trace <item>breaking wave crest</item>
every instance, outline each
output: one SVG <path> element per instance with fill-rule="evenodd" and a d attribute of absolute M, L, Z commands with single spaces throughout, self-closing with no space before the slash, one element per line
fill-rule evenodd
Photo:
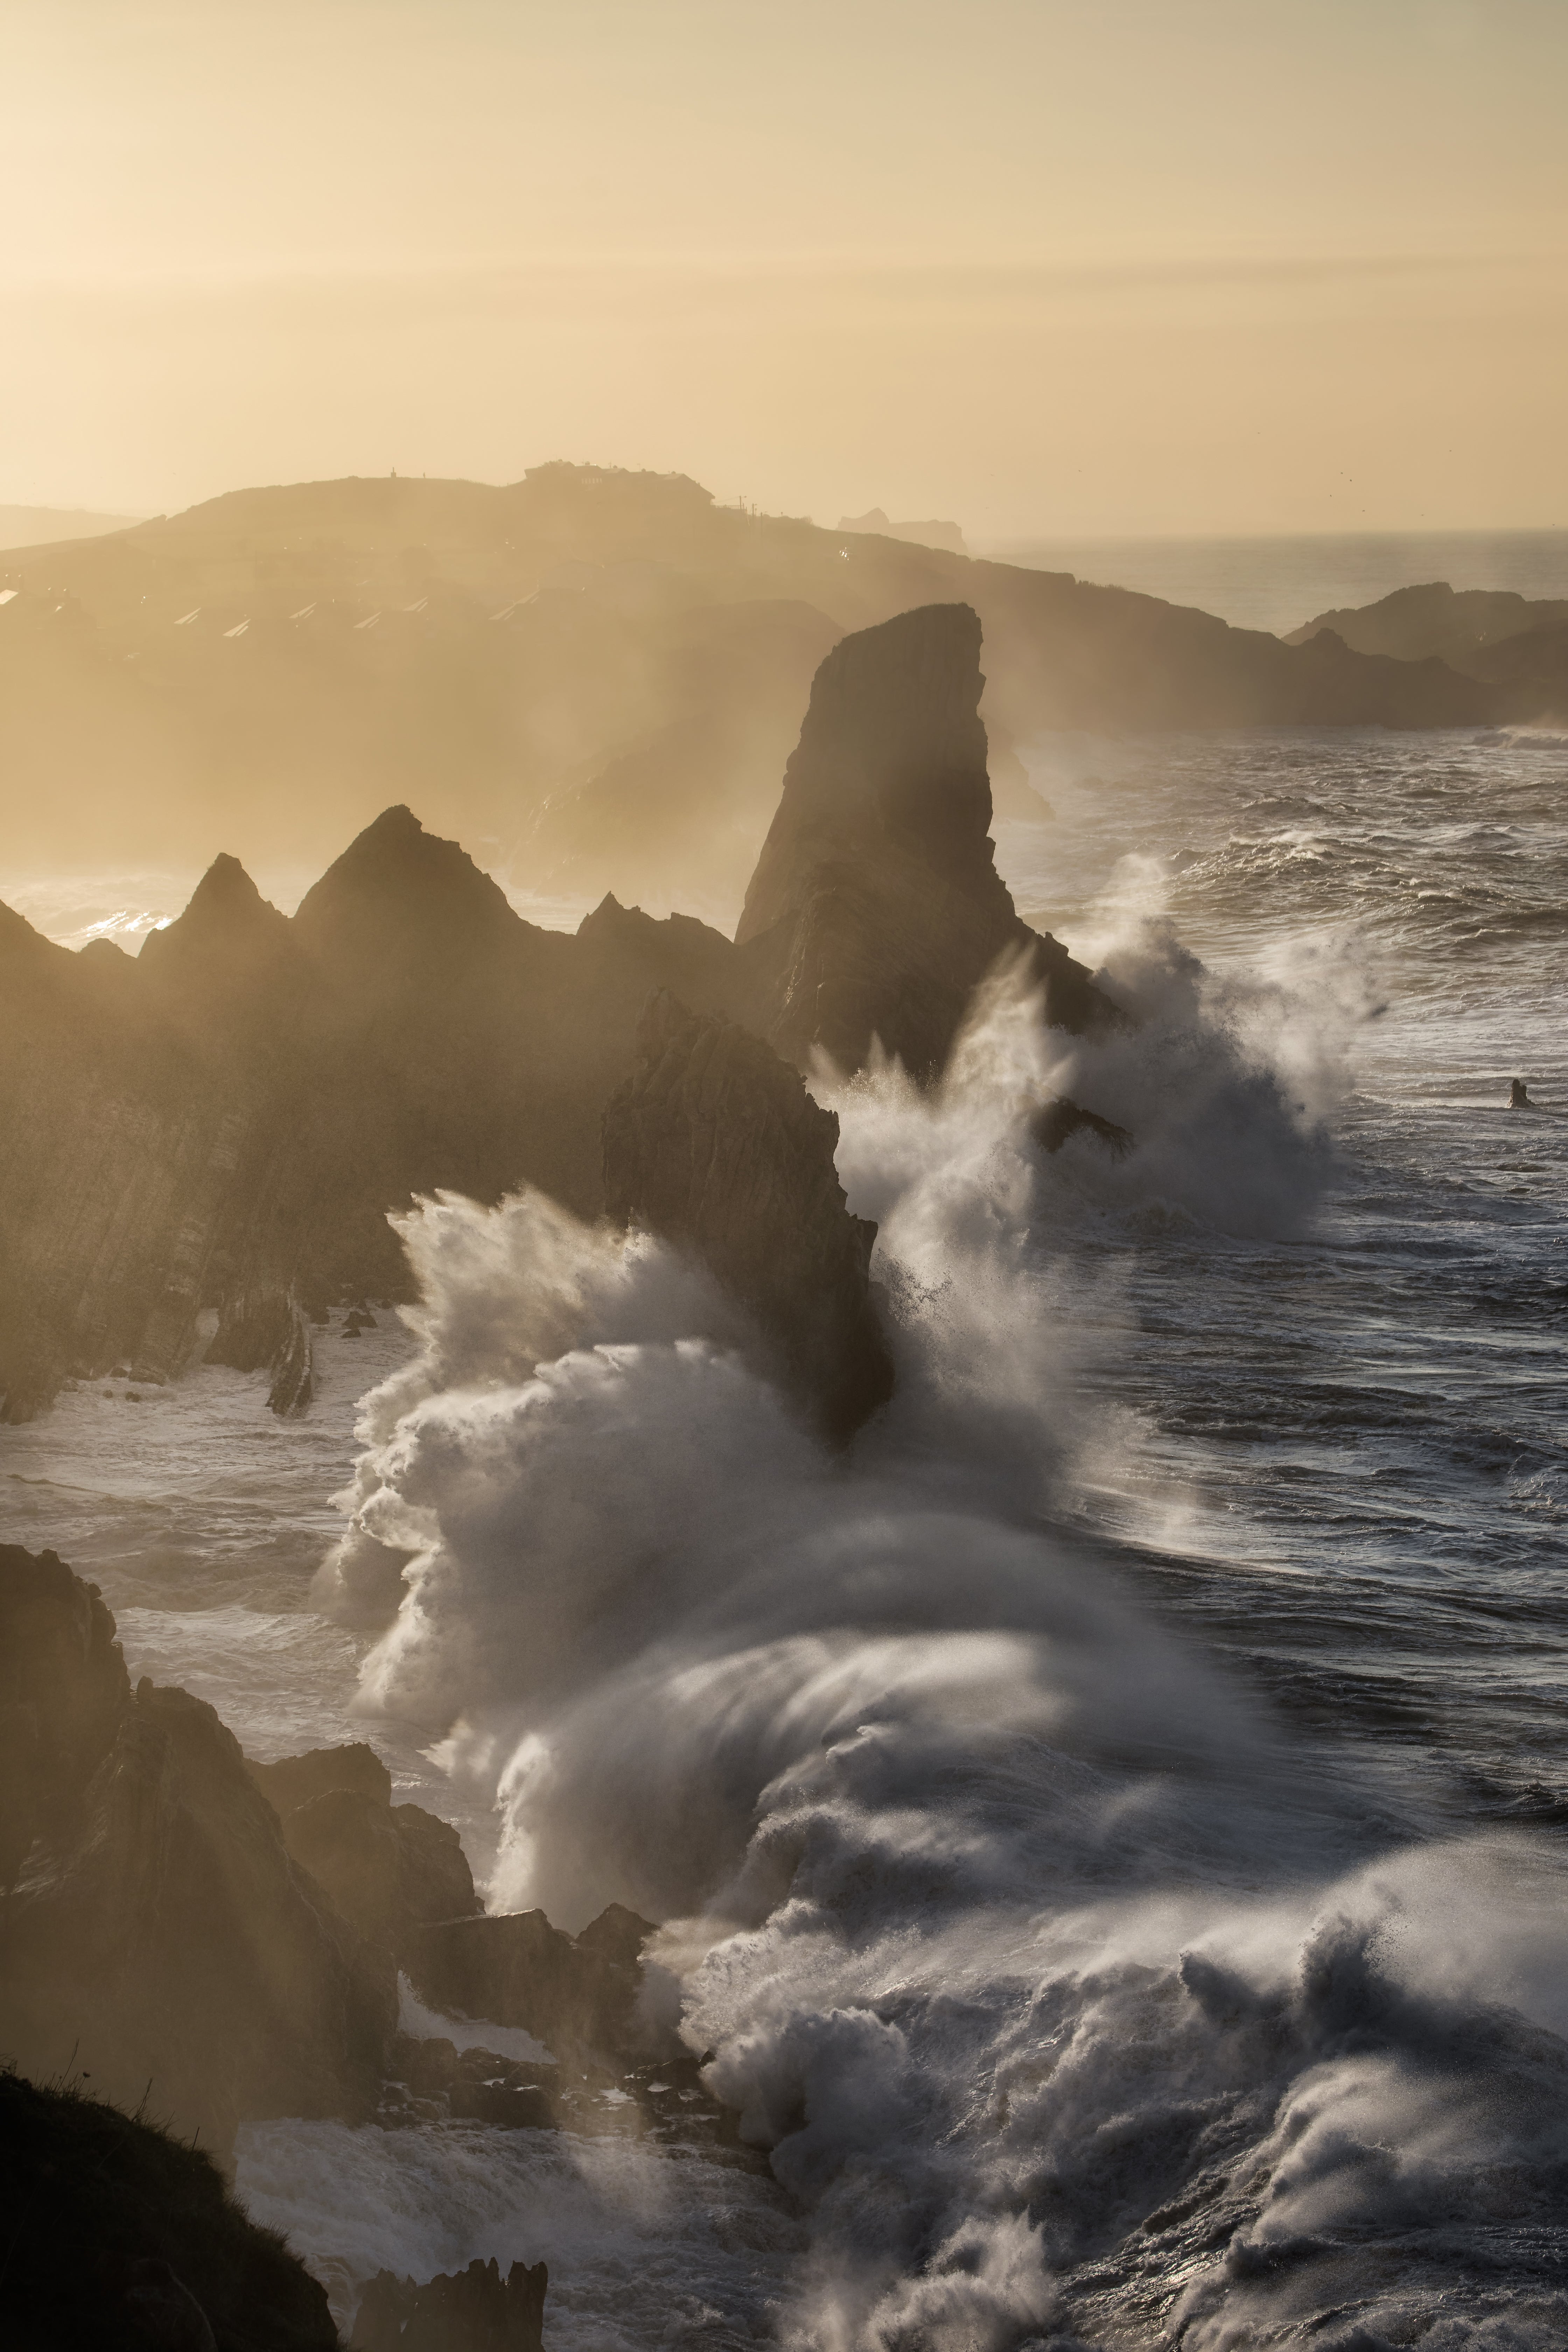
<path fill-rule="evenodd" d="M 1129 1569 L 1074 1522 L 1074 1494 L 1138 1451 L 1139 1424 L 1096 1403 L 1091 1370 L 1120 1321 L 1115 1274 L 1089 1274 L 1070 1245 L 1075 1220 L 1130 1218 L 1159 1202 L 1247 1231 L 1309 1218 L 1323 1165 L 1310 1098 L 1168 940 L 1148 950 L 1142 1027 L 1065 1055 L 1007 978 L 990 990 L 934 1098 L 889 1069 L 818 1088 L 841 1113 L 840 1168 L 854 1209 L 872 1216 L 900 1389 L 846 1463 L 829 1459 L 749 1363 L 732 1313 L 704 1276 L 657 1243 L 587 1230 L 534 1194 L 487 1210 L 446 1198 L 405 1221 L 424 1293 L 418 1361 L 368 1401 L 349 1531 L 321 1577 L 331 1604 L 384 1627 L 363 1669 L 361 1706 L 425 1727 L 449 1769 L 493 1793 L 503 1828 L 490 1901 L 579 1923 L 613 1898 L 666 1920 L 650 1972 L 648 2033 L 679 2031 L 809 2220 L 810 2241 L 781 2325 L 786 2344 L 844 2352 L 1004 2352 L 1028 2344 L 1183 2342 L 1201 2352 L 1305 2338 L 1348 2352 L 1419 2342 L 1431 2352 L 1526 2352 L 1568 2335 L 1568 2297 L 1552 2232 L 1568 2181 L 1568 2011 L 1560 1969 L 1563 1877 L 1550 1845 L 1527 1835 L 1439 1838 L 1404 1791 L 1300 1739 L 1149 1607 Z M 1139 1139 L 1121 1161 L 1083 1135 L 1049 1158 L 1030 1139 L 1042 1090 L 1066 1081 Z"/>

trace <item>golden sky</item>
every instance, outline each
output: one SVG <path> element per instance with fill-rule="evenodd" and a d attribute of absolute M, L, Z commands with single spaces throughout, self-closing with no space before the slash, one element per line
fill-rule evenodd
<path fill-rule="evenodd" d="M 953 516 L 975 541 L 1048 533 L 1568 526 L 1568 0 L 0 0 L 0 500 L 166 511 L 240 484 L 390 469 L 505 480 L 552 456 L 691 472 L 722 496 L 827 520 L 877 503 L 896 516 Z"/>

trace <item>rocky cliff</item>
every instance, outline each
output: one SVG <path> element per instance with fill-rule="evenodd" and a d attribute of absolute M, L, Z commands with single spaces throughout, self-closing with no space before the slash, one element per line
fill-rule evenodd
<path fill-rule="evenodd" d="M 69 1377 L 170 1378 L 204 1346 L 209 1360 L 270 1373 L 269 1402 L 280 1412 L 307 1407 L 313 1385 L 312 1328 L 336 1301 L 408 1296 L 408 1274 L 387 1215 L 445 1188 L 487 1202 L 528 1181 L 590 1219 L 605 1207 L 601 1128 L 606 1103 L 634 1071 L 638 1018 L 655 992 L 765 1038 L 800 1068 L 818 1048 L 854 1069 L 880 1044 L 922 1079 L 940 1070 L 973 987 L 1003 955 L 1023 957 L 1042 988 L 1047 1019 L 1077 1030 L 1119 1017 L 1080 965 L 1020 921 L 993 862 L 978 618 L 966 605 L 930 606 L 844 638 L 822 664 L 735 943 L 689 916 L 655 919 L 607 896 L 573 935 L 530 925 L 457 844 L 429 835 L 405 806 L 388 809 L 348 846 L 288 919 L 264 901 L 233 857 L 217 858 L 183 915 L 132 961 L 109 947 L 70 956 L 0 908 L 0 1420 L 27 1418 Z M 683 1208 L 691 1232 L 717 1233 L 713 1199 Z"/>
<path fill-rule="evenodd" d="M 1044 990 L 1047 1020 L 1078 1032 L 1119 1017 L 1083 966 L 1021 921 L 994 863 L 986 732 L 981 718 L 981 621 L 968 605 L 930 605 L 845 638 L 822 665 L 736 935 L 757 972 L 766 1034 L 781 1053 L 804 1068 L 818 1048 L 846 1071 L 862 1066 L 876 1041 L 921 1078 L 940 1071 L 974 987 L 1005 954 L 1026 956 Z"/>
<path fill-rule="evenodd" d="M 877 1228 L 849 1213 L 835 1167 L 838 1118 L 813 1102 L 798 1075 L 761 1040 L 731 1022 L 691 1013 L 666 992 L 653 998 L 638 1028 L 637 1066 L 605 1108 L 603 1137 L 605 1204 L 611 1218 L 655 1232 L 700 1257 L 754 1321 L 772 1370 L 831 1438 L 843 1441 L 892 1391 L 892 1369 L 868 1288 L 868 1263 Z"/>
<path fill-rule="evenodd" d="M 392 1959 L 366 1944 L 289 1854 L 275 1811 L 247 1773 L 237 1743 L 205 1702 L 143 1680 L 132 1692 L 109 1611 L 54 1555 L 0 1547 L 0 1704 L 26 1772 L 7 1775 L 5 1963 L 0 1974 L 0 2053 L 38 2079 L 75 2068 L 116 2103 L 147 2110 L 221 2149 L 246 2116 L 360 2114 L 374 2099 L 395 2013 Z"/>
<path fill-rule="evenodd" d="M 599 1126 L 605 1099 L 631 1066 L 637 1020 L 652 990 L 669 984 L 693 1003 L 744 1013 L 752 981 L 728 940 L 689 917 L 656 922 L 607 898 L 573 937 L 526 924 L 463 852 L 396 807 L 365 831 L 287 919 L 265 903 L 233 859 L 218 859 L 182 917 L 132 961 L 111 950 L 72 956 L 0 908 L 0 1419 L 26 1419 L 69 1377 L 96 1377 L 118 1363 L 145 1378 L 167 1378 L 194 1354 L 203 1309 L 218 1313 L 210 1360 L 275 1374 L 271 1402 L 282 1412 L 308 1403 L 311 1381 L 310 1320 L 341 1297 L 406 1295 L 406 1272 L 385 1213 L 444 1186 L 489 1201 L 528 1180 L 589 1216 L 601 1206 Z"/>
<path fill-rule="evenodd" d="M 288 1852 L 362 1937 L 404 1963 L 426 1926 L 477 1915 L 480 1908 L 460 1838 L 451 1825 L 415 1804 L 393 1804 L 390 1773 L 372 1749 L 356 1745 L 303 1754 L 269 1764 L 249 1763 L 247 1770 L 279 1814 Z"/>

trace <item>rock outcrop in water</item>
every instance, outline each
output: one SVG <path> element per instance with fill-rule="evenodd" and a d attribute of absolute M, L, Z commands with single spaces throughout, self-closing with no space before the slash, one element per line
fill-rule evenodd
<path fill-rule="evenodd" d="M 542 1910 L 453 1920 L 429 1927 L 413 1940 L 406 1966 L 420 1997 L 443 2013 L 522 2029 L 557 2055 L 584 2054 L 597 2060 L 627 2051 L 633 2041 L 642 1945 L 654 1927 L 620 1905 L 612 1905 L 574 1938 L 552 1926 Z"/>
<path fill-rule="evenodd" d="M 416 1804 L 392 1804 L 391 1775 L 371 1748 L 356 1744 L 246 1768 L 280 1817 L 286 1848 L 360 1936 L 402 1961 L 420 1929 L 428 1924 L 474 1915 L 480 1909 L 459 1835 L 451 1825 Z"/>
<path fill-rule="evenodd" d="M 796 1071 L 737 1024 L 690 1013 L 666 992 L 653 998 L 639 1026 L 637 1064 L 604 1114 L 605 1211 L 615 1221 L 655 1233 L 696 1255 L 746 1310 L 767 1344 L 772 1369 L 832 1439 L 844 1440 L 892 1392 L 892 1367 L 870 1294 L 868 1271 L 877 1227 L 850 1214 L 834 1166 L 839 1120 L 812 1100 Z"/>
<path fill-rule="evenodd" d="M 34 1727 L 26 1796 L 9 1829 L 15 1880 L 6 1907 L 0 2000 L 0 2050 L 35 2078 L 74 2067 L 117 2103 L 136 2105 L 221 2148 L 245 2116 L 360 2114 L 374 2098 L 396 2011 L 392 1960 L 360 1937 L 289 1854 L 275 1812 L 247 1773 L 237 1744 L 207 1704 L 143 1679 L 132 1692 L 109 1610 L 55 1555 L 0 1547 L 0 1705 Z"/>
<path fill-rule="evenodd" d="M 133 2117 L 76 2086 L 44 2088 L 0 2071 L 0 2214 L 4 2214 L 5 2256 L 0 2264 L 0 2336 L 10 2352 L 337 2352 L 339 2340 L 323 2289 L 278 2237 L 254 2224 L 230 2195 L 212 2158 L 139 2116 Z"/>
<path fill-rule="evenodd" d="M 476 2259 L 463 2273 L 439 2275 L 422 2284 L 384 2270 L 366 2287 L 353 2326 L 350 2352 L 542 2352 L 542 2317 L 548 2282 L 547 2265 L 513 2263 L 504 2278 L 494 2258 L 488 2263 Z"/>
<path fill-rule="evenodd" d="M 782 799 L 754 874 L 736 937 L 757 968 L 769 1041 L 803 1068 L 819 1048 L 845 1071 L 861 1067 L 878 1042 L 921 1078 L 940 1071 L 973 990 L 1004 955 L 1026 956 L 1045 993 L 1047 1020 L 1078 1032 L 1119 1017 L 1083 966 L 1022 921 L 994 866 L 985 726 L 979 718 L 981 622 L 968 605 L 930 605 L 844 639 L 818 671 L 798 745 L 786 768 Z"/>

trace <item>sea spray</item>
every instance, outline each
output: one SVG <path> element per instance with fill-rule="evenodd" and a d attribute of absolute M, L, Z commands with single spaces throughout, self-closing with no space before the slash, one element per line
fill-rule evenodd
<path fill-rule="evenodd" d="M 1037 2340 L 1152 2341 L 1175 2328 L 1204 2352 L 1241 2342 L 1546 2346 L 1568 2326 L 1553 2223 L 1568 2172 L 1568 2051 L 1552 1950 L 1564 1916 L 1556 1857 L 1531 1837 L 1445 1838 L 1400 1784 L 1292 1735 L 1239 1685 L 1146 1612 L 1100 1547 L 1065 1523 L 1095 1446 L 1137 1444 L 1132 1419 L 1100 1428 L 1081 1375 L 1114 1318 L 1115 1274 L 1087 1282 L 1061 1241 L 1066 1224 L 1170 1199 L 1247 1229 L 1300 1223 L 1323 1176 L 1313 1117 L 1178 962 L 1137 1033 L 1070 1055 L 1073 1082 L 1140 1137 L 1123 1163 L 1080 1137 L 1052 1160 L 1030 1139 L 1034 1113 L 1064 1062 L 1005 977 L 990 991 L 935 1097 L 886 1068 L 834 1093 L 851 1204 L 882 1220 L 878 1255 L 900 1385 L 847 1465 L 828 1460 L 724 1337 L 725 1308 L 700 1275 L 653 1243 L 588 1231 L 531 1195 L 490 1212 L 447 1200 L 407 1223 L 425 1288 L 425 1359 L 373 1402 L 339 1576 L 362 1541 L 399 1564 L 402 1601 L 363 1669 L 362 1706 L 427 1725 L 454 1769 L 484 1777 L 504 1814 L 494 1904 L 541 1903 L 570 1926 L 615 1897 L 669 1922 L 653 1958 L 679 1990 L 680 2032 L 806 2219 L 809 2240 L 777 2324 L 785 2343 L 862 2352 L 999 2352 Z"/>

